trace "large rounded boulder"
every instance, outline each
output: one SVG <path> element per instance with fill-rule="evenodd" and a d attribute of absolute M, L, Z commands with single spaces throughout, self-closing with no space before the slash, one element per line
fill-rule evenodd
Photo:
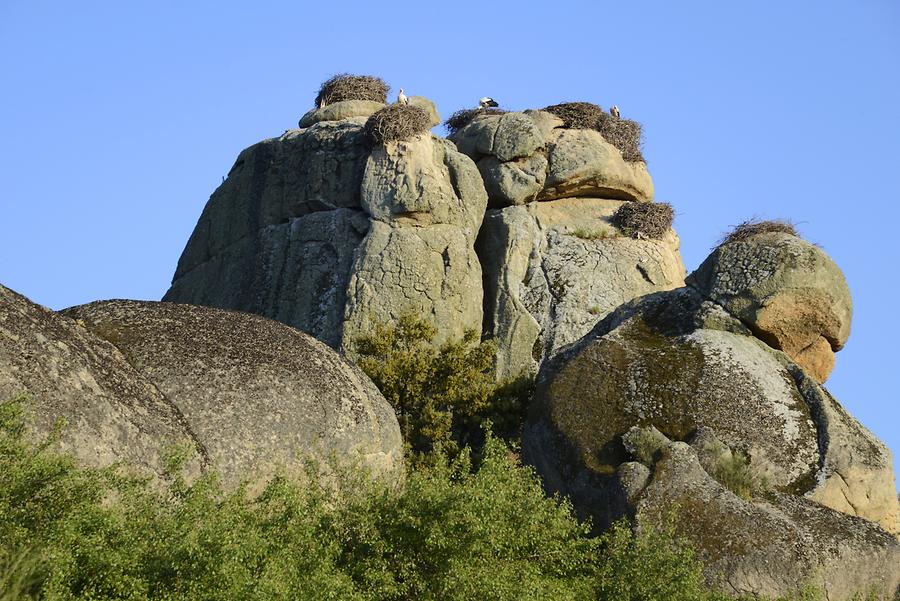
<path fill-rule="evenodd" d="M 219 473 L 225 485 L 231 487 L 243 481 L 262 482 L 278 470 L 301 474 L 310 458 L 327 468 L 331 461 L 361 465 L 380 477 L 395 478 L 402 470 L 402 444 L 397 420 L 386 400 L 362 372 L 325 345 L 295 329 L 255 315 L 178 304 L 130 301 L 106 301 L 70 308 L 65 313 L 117 347 L 135 369 L 176 406 L 207 451 L 212 465 Z"/>
<path fill-rule="evenodd" d="M 62 424 L 54 449 L 70 455 L 82 466 L 103 467 L 120 464 L 152 477 L 160 478 L 166 476 L 166 454 L 176 446 L 193 451 L 186 466 L 187 476 L 197 475 L 207 461 L 205 449 L 178 408 L 137 370 L 116 347 L 84 328 L 82 324 L 38 305 L 7 288 L 0 286 L 0 401 L 8 401 L 23 393 L 28 436 L 35 441 L 43 440 Z"/>
<path fill-rule="evenodd" d="M 721 305 L 730 313 L 741 320 L 759 337 L 775 348 L 782 350 L 820 382 L 825 382 L 835 363 L 834 353 L 842 348 L 850 334 L 852 303 L 849 288 L 841 271 L 830 257 L 820 248 L 793 234 L 780 231 L 763 232 L 727 241 L 715 250 L 686 281 L 707 298 Z"/>
<path fill-rule="evenodd" d="M 535 399 L 523 432 L 523 459 L 535 466 L 550 491 L 570 496 L 577 511 L 601 528 L 624 516 L 639 516 L 649 508 L 680 508 L 681 525 L 707 559 L 711 582 L 719 569 L 740 585 L 733 592 L 766 591 L 787 595 L 792 585 L 829 575 L 821 584 L 841 598 L 835 574 L 858 567 L 859 557 L 870 557 L 874 567 L 867 574 L 887 573 L 900 555 L 894 535 L 900 531 L 890 452 L 787 355 L 758 339 L 744 323 L 688 287 L 644 296 L 621 307 L 597 325 L 592 332 L 545 363 L 540 373 Z M 775 533 L 797 531 L 802 552 L 783 559 L 789 562 L 774 580 L 758 586 L 749 575 L 757 574 L 764 557 L 751 547 L 754 535 L 781 545 Z M 692 467 L 670 487 L 664 485 L 669 463 L 658 461 L 667 441 L 690 447 L 700 471 Z M 722 502 L 722 489 L 735 498 Z M 735 532 L 721 533 L 730 522 Z M 836 554 L 821 550 L 829 548 L 844 550 Z M 708 520 L 704 507 L 717 517 Z"/>

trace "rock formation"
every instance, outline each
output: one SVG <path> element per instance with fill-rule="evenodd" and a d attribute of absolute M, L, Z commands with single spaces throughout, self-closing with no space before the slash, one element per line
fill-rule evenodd
<path fill-rule="evenodd" d="M 439 341 L 458 336 L 468 329 L 481 331 L 482 309 L 481 270 L 473 248 L 487 199 L 475 165 L 446 141 L 430 134 L 371 148 L 363 134 L 364 117 L 374 111 L 378 103 L 345 100 L 310 112 L 300 122 L 307 126 L 253 146 L 242 152 L 224 184 L 211 197 L 181 258 L 167 300 L 254 312 L 287 323 L 311 334 L 335 348 L 350 348 L 356 336 L 365 332 L 371 320 L 386 322 L 411 309 L 440 323 Z M 425 108 L 435 121 L 437 113 L 429 101 L 412 96 L 410 103 Z"/>
<path fill-rule="evenodd" d="M 364 467 L 377 476 L 393 478 L 402 473 L 402 442 L 395 414 L 376 387 L 358 368 L 318 341 L 288 326 L 253 315 L 186 305 L 132 301 L 108 301 L 73 307 L 64 313 L 117 347 L 137 372 L 176 407 L 205 450 L 209 462 L 229 489 L 246 480 L 258 486 L 278 470 L 301 475 L 308 460 L 319 460 L 326 476 L 331 459 Z"/>
<path fill-rule="evenodd" d="M 319 459 L 326 468 L 332 458 L 361 465 L 379 477 L 393 479 L 402 473 L 402 444 L 397 420 L 386 400 L 365 375 L 327 346 L 287 326 L 256 316 L 187 305 L 130 301 L 96 302 L 55 314 L 0 285 L 0 400 L 6 401 L 23 392 L 30 439 L 41 440 L 53 431 L 59 419 L 64 420 L 55 449 L 72 455 L 82 465 L 98 467 L 120 464 L 160 480 L 166 478 L 166 457 L 175 447 L 190 451 L 183 475 L 190 481 L 205 469 L 215 469 L 229 489 L 243 480 L 261 484 L 278 468 L 292 473 L 303 469 L 308 459 Z"/>
<path fill-rule="evenodd" d="M 798 363 L 809 355 L 781 349 L 784 340 L 844 340 L 849 327 L 849 295 L 838 270 L 822 251 L 791 235 L 765 234 L 718 249 L 687 281 L 698 286 L 647 295 L 622 306 L 597 325 L 592 332 L 544 365 L 523 437 L 523 457 L 536 467 L 550 490 L 569 495 L 578 511 L 602 527 L 627 514 L 641 523 L 657 523 L 664 512 L 678 505 L 678 525 L 702 552 L 710 577 L 731 592 L 784 595 L 805 581 L 823 586 L 831 599 L 873 586 L 887 593 L 897 587 L 900 546 L 890 534 L 900 534 L 900 518 L 890 454 L 885 446 L 855 420 L 819 385 L 820 375 Z M 815 309 L 796 311 L 784 300 L 800 296 L 817 299 Z M 715 481 L 728 483 L 735 470 L 741 472 L 743 499 Z M 809 320 L 811 310 L 823 317 Z M 635 434 L 636 426 L 650 433 Z"/>
<path fill-rule="evenodd" d="M 207 462 L 205 449 L 178 408 L 151 383 L 142 377 L 115 346 L 95 335 L 76 322 L 38 305 L 0 285 L 0 400 L 5 401 L 23 393 L 28 395 L 25 409 L 30 439 L 43 440 L 52 432 L 60 419 L 64 420 L 55 449 L 73 456 L 80 464 L 95 467 L 105 467 L 122 462 L 147 475 L 161 478 L 165 471 L 165 454 L 169 446 L 187 444 L 196 451 L 186 467 L 188 477 L 196 475 Z"/>
<path fill-rule="evenodd" d="M 683 285 L 684 271 L 674 230 L 659 239 L 633 240 L 609 224 L 609 217 L 623 201 L 649 201 L 654 189 L 643 162 L 629 162 L 596 131 L 564 128 L 561 119 L 543 111 L 478 116 L 448 141 L 426 135 L 370 148 L 362 136 L 363 120 L 383 106 L 378 102 L 346 100 L 312 110 L 301 119 L 301 128 L 243 151 L 225 183 L 212 195 L 182 256 L 166 300 L 255 312 L 294 326 L 341 350 L 352 350 L 354 337 L 371 330 L 372 321 L 390 322 L 405 310 L 413 310 L 439 324 L 438 343 L 473 329 L 496 339 L 501 352 L 497 360 L 499 378 L 534 372 L 547 355 L 577 339 L 616 306 L 639 295 Z M 409 102 L 438 119 L 434 104 L 421 97 L 411 97 Z M 484 214 L 488 197 L 493 208 Z"/>
<path fill-rule="evenodd" d="M 683 286 L 685 272 L 680 255 L 678 235 L 671 229 L 660 239 L 632 239 L 610 223 L 611 216 L 624 201 L 651 202 L 654 188 L 644 162 L 629 162 L 595 130 L 565 128 L 562 120 L 546 111 L 528 111 L 518 113 L 480 114 L 450 137 L 461 151 L 476 161 L 489 195 L 489 207 L 476 248 L 484 271 L 485 307 L 485 332 L 498 341 L 498 377 L 509 378 L 523 372 L 534 373 L 545 358 L 584 335 L 603 317 L 624 302 L 644 294 Z"/>

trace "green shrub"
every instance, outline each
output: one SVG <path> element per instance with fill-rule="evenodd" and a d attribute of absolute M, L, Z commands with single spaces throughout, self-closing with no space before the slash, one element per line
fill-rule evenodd
<path fill-rule="evenodd" d="M 372 601 L 493 599 L 497 600 L 718 601 L 728 598 L 703 589 L 700 563 L 668 524 L 659 530 L 645 528 L 635 535 L 624 521 L 600 537 L 589 537 L 590 524 L 577 522 L 568 501 L 546 497 L 533 471 L 514 464 L 506 444 L 487 433 L 478 459 L 466 448 L 454 460 L 411 471 L 402 490 L 381 485 L 358 473 L 345 472 L 334 489 L 277 477 L 256 497 L 241 489 L 225 494 L 212 476 L 159 493 L 144 481 L 105 470 L 77 468 L 72 460 L 23 441 L 22 399 L 0 405 L 0 599 L 213 601 L 324 600 Z"/>
<path fill-rule="evenodd" d="M 746 240 L 756 235 L 775 232 L 780 233 L 784 233 L 798 237 L 800 237 L 794 224 L 786 220 L 761 220 L 753 218 L 740 223 L 736 226 L 719 241 L 718 246 L 724 245 L 729 243 Z"/>
<path fill-rule="evenodd" d="M 608 231 L 603 229 L 596 229 L 592 230 L 584 228 L 578 228 L 572 231 L 572 235 L 580 239 L 589 240 L 605 239 L 610 236 Z"/>
<path fill-rule="evenodd" d="M 628 236 L 640 239 L 658 239 L 663 237 L 671 228 L 674 218 L 674 211 L 672 206 L 667 203 L 637 202 L 626 202 L 620 206 L 610 219 L 611 223 Z"/>
<path fill-rule="evenodd" d="M 365 133 L 368 140 L 373 146 L 393 141 L 407 140 L 419 134 L 428 132 L 431 127 L 431 120 L 427 112 L 420 107 L 409 105 L 393 104 L 381 109 L 370 116 L 365 125 Z"/>
<path fill-rule="evenodd" d="M 471 122 L 477 117 L 483 115 L 498 115 L 506 113 L 508 111 L 495 107 L 483 107 L 485 108 L 465 109 L 459 110 L 453 113 L 449 118 L 445 120 L 444 124 L 450 136 L 454 135 Z"/>
<path fill-rule="evenodd" d="M 483 422 L 490 421 L 497 432 L 511 437 L 518 432 L 525 400 L 530 392 L 530 381 L 523 379 L 500 383 L 495 380 L 493 369 L 496 347 L 492 341 L 479 341 L 476 333 L 470 330 L 462 338 L 437 347 L 432 343 L 437 333 L 435 326 L 411 313 L 402 314 L 395 326 L 376 325 L 372 333 L 356 340 L 357 362 L 385 396 L 396 412 L 404 438 L 414 459 L 435 452 L 452 456 L 464 446 L 478 440 Z"/>
<path fill-rule="evenodd" d="M 315 106 L 319 107 L 347 100 L 365 100 L 386 103 L 389 86 L 380 78 L 373 76 L 367 76 L 344 74 L 338 74 L 325 81 L 321 86 L 315 100 Z"/>

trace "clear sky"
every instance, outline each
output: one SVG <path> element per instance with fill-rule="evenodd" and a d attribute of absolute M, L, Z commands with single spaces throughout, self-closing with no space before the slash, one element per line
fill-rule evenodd
<path fill-rule="evenodd" d="M 159 299 L 168 287 L 179 256 L 207 199 L 244 147 L 293 127 L 311 105 L 320 82 L 339 71 L 383 76 L 394 88 L 433 98 L 444 116 L 489 94 L 511 109 L 538 108 L 557 102 L 581 100 L 621 107 L 622 115 L 644 123 L 646 155 L 659 200 L 674 204 L 686 268 L 695 269 L 727 227 L 752 216 L 793 219 L 807 239 L 821 244 L 844 271 L 854 298 L 853 332 L 828 383 L 829 389 L 866 425 L 900 454 L 900 395 L 895 377 L 900 359 L 896 270 L 900 262 L 900 2 L 867 0 L 571 2 L 317 2 L 59 2 L 0 0 L 0 283 L 54 309 L 104 298 Z"/>

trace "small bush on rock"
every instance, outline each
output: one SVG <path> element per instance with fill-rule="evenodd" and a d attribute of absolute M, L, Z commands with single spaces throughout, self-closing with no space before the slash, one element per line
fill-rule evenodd
<path fill-rule="evenodd" d="M 599 132 L 604 138 L 608 142 L 619 150 L 624 160 L 631 162 L 643 162 L 644 158 L 641 151 L 642 137 L 642 129 L 640 124 L 635 121 L 615 117 L 604 111 L 600 106 L 586 102 L 571 102 L 548 106 L 542 109 L 553 114 L 562 119 L 566 128 L 581 129 L 592 129 Z"/>
<path fill-rule="evenodd" d="M 479 341 L 475 332 L 469 331 L 459 340 L 448 342 L 437 348 L 432 343 L 437 331 L 433 325 L 410 313 L 404 313 L 395 326 L 377 325 L 372 333 L 356 340 L 356 350 L 359 365 L 373 381 L 395 409 L 406 444 L 414 459 L 427 461 L 430 454 L 454 455 L 467 444 L 477 443 L 482 424 L 489 421 L 498 432 L 507 436 L 516 435 L 521 421 L 523 408 L 530 391 L 530 381 L 520 380 L 497 384 L 492 369 L 496 348 L 492 341 Z"/>
<path fill-rule="evenodd" d="M 365 100 L 386 103 L 389 86 L 380 78 L 373 76 L 367 76 L 344 74 L 339 74 L 328 79 L 322 84 L 315 100 L 315 107 L 324 106 L 346 100 Z"/>
<path fill-rule="evenodd" d="M 477 117 L 483 115 L 497 115 L 506 113 L 508 111 L 494 107 L 484 107 L 486 108 L 465 109 L 459 110 L 453 113 L 444 123 L 449 135 L 454 135 Z"/>
<path fill-rule="evenodd" d="M 611 223 L 627 235 L 637 239 L 661 239 L 671 227 L 674 219 L 674 211 L 671 205 L 667 203 L 633 202 L 624 202 L 610 219 Z"/>
<path fill-rule="evenodd" d="M 384 144 L 391 141 L 407 140 L 419 134 L 429 132 L 431 125 L 431 121 L 427 112 L 419 107 L 408 105 L 393 104 L 381 109 L 373 114 L 367 121 L 365 125 L 365 134 L 372 145 Z"/>
<path fill-rule="evenodd" d="M 769 220 L 749 219 L 737 225 L 719 241 L 719 246 L 734 242 L 743 241 L 760 234 L 776 232 L 789 234 L 800 238 L 800 236 L 792 222 L 785 220 Z"/>

